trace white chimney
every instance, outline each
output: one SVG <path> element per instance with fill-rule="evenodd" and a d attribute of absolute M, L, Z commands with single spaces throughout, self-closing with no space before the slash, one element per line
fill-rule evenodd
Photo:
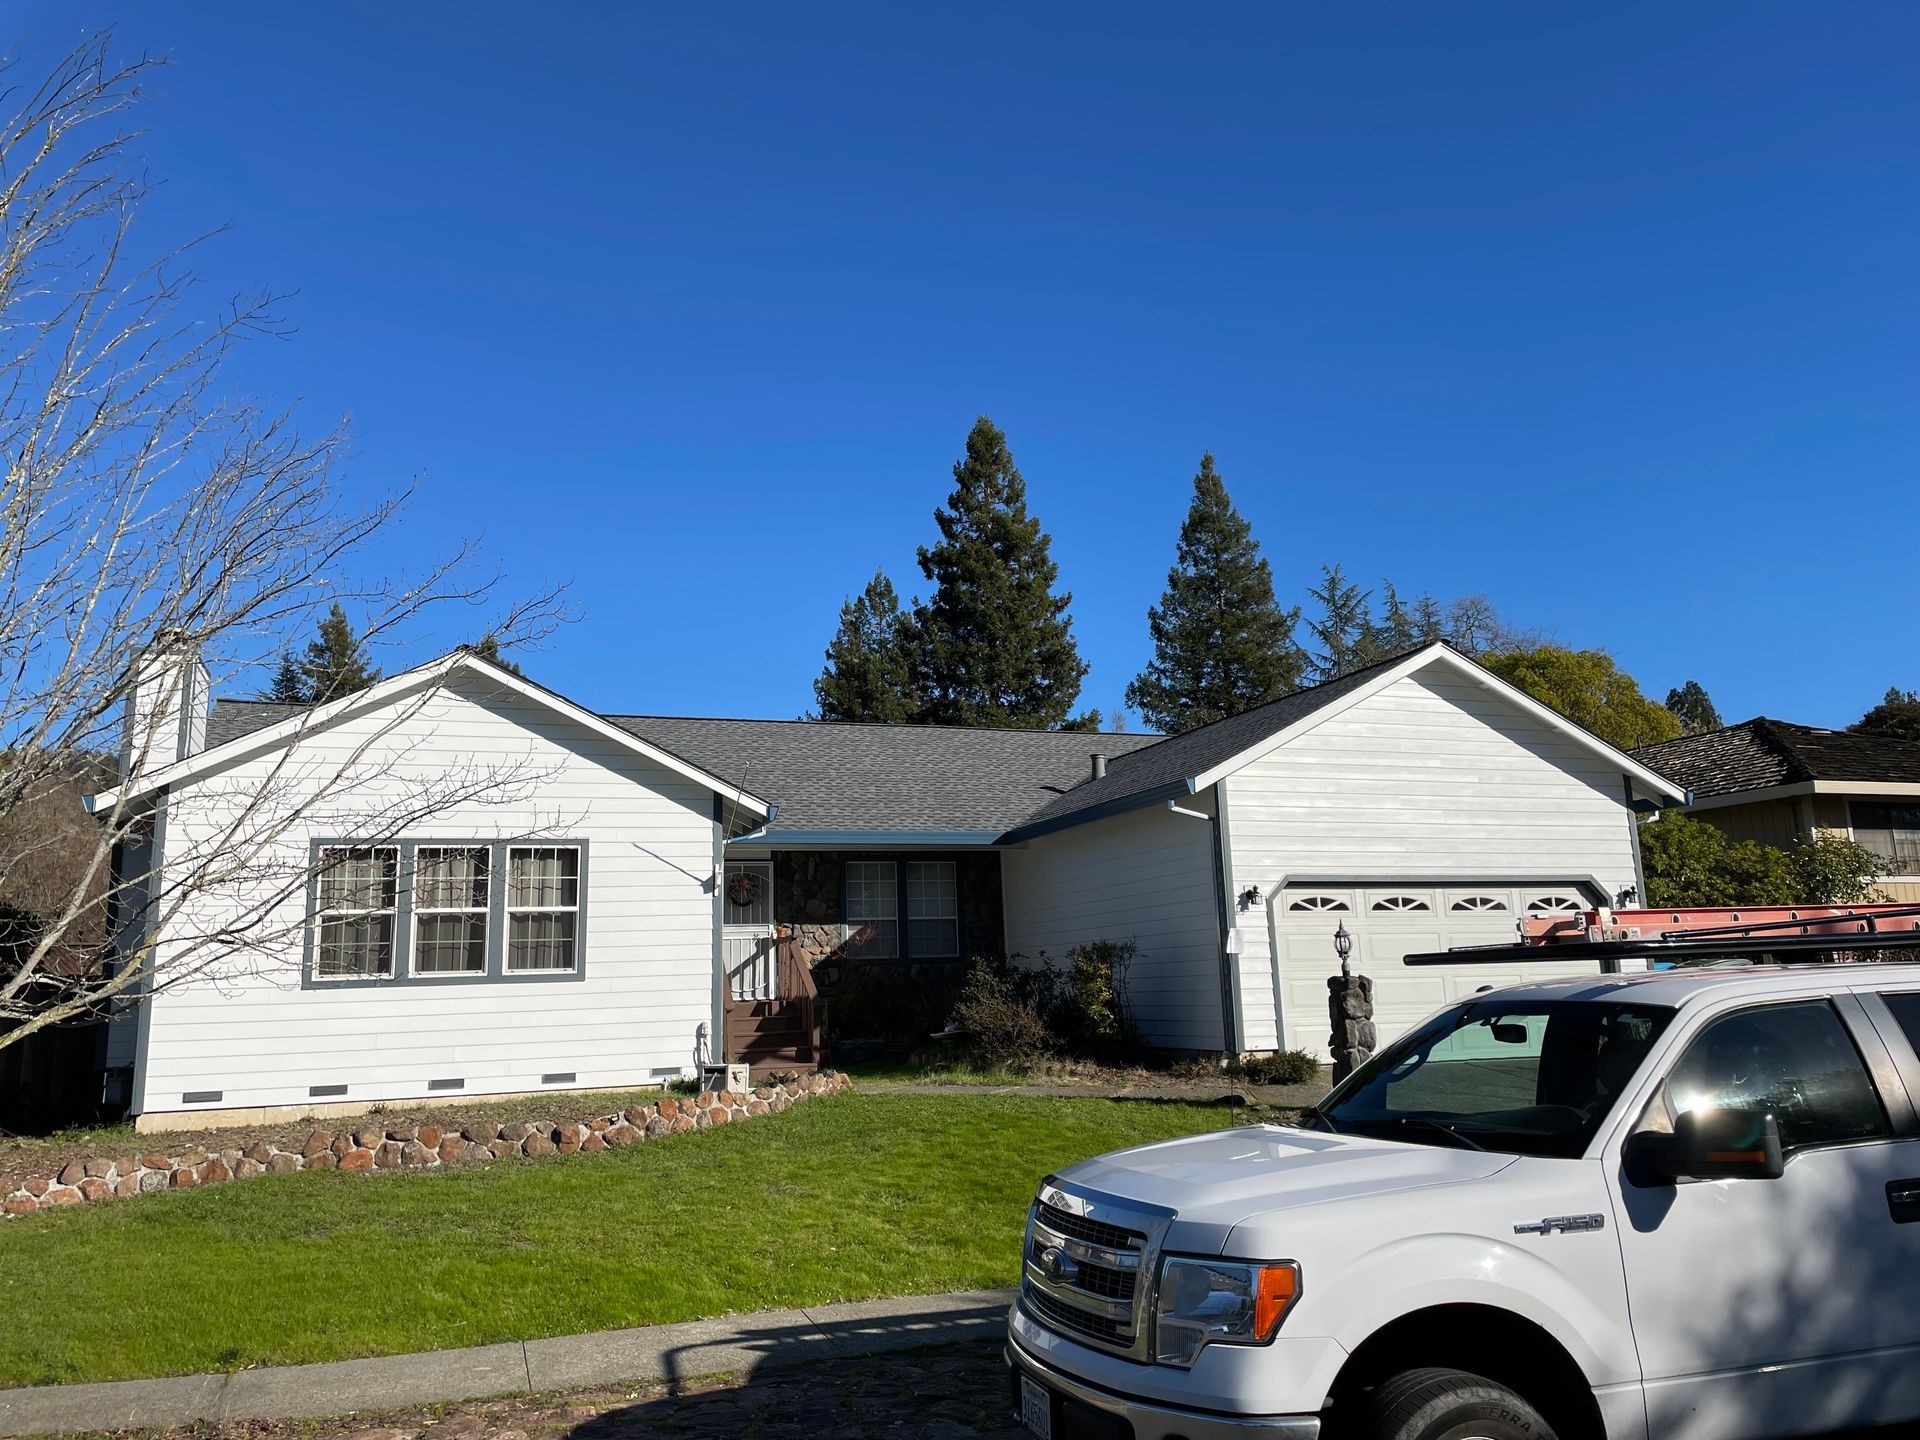
<path fill-rule="evenodd" d="M 126 706 L 120 764 L 122 777 L 156 770 L 200 751 L 205 747 L 211 680 L 194 644 L 178 632 L 160 631 L 135 663 Z"/>

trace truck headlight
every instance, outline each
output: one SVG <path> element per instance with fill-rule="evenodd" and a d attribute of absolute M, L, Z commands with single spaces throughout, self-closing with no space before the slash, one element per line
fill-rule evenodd
<path fill-rule="evenodd" d="M 1300 1268 L 1294 1262 L 1262 1263 L 1170 1256 L 1162 1264 L 1157 1290 L 1154 1339 L 1156 1363 L 1189 1367 L 1209 1343 L 1255 1345 L 1269 1342 L 1301 1290 Z"/>

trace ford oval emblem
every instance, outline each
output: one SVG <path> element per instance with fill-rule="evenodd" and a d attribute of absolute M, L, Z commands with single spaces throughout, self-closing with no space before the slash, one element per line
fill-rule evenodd
<path fill-rule="evenodd" d="M 1039 1257 L 1042 1268 L 1049 1277 L 1055 1281 L 1070 1284 L 1076 1282 L 1078 1268 L 1075 1261 L 1056 1246 L 1048 1246 Z"/>

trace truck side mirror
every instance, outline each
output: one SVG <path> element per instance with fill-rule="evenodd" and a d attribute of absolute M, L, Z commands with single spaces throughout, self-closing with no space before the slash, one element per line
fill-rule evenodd
<path fill-rule="evenodd" d="M 1675 1120 L 1672 1134 L 1642 1132 L 1629 1137 L 1623 1152 L 1624 1171 L 1629 1182 L 1640 1187 L 1668 1185 L 1682 1179 L 1780 1178 L 1785 1168 L 1777 1122 L 1772 1114 L 1755 1110 L 1701 1109 L 1685 1112 Z"/>

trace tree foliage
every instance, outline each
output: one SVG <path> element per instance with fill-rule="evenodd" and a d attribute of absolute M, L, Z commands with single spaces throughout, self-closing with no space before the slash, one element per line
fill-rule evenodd
<path fill-rule="evenodd" d="M 1648 890 L 1647 903 L 1656 907 L 1851 904 L 1883 899 L 1875 885 L 1886 867 L 1881 856 L 1843 836 L 1822 833 L 1785 850 L 1751 841 L 1734 841 L 1712 824 L 1676 811 L 1667 811 L 1640 826 L 1639 837 Z"/>
<path fill-rule="evenodd" d="M 964 457 L 953 466 L 954 488 L 934 517 L 941 538 L 934 546 L 918 548 L 919 565 L 934 592 L 913 611 L 919 717 L 927 722 L 965 726 L 1060 727 L 1070 719 L 1086 670 L 1071 632 L 1070 595 L 1053 593 L 1059 572 L 1050 555 L 1050 538 L 1027 509 L 1025 481 L 1014 464 L 1004 433 L 986 416 L 979 417 L 967 438 Z"/>
<path fill-rule="evenodd" d="M 1275 599 L 1271 570 L 1248 524 L 1233 504 L 1208 452 L 1193 480 L 1193 498 L 1178 539 L 1175 562 L 1160 603 L 1147 611 L 1154 656 L 1126 690 L 1126 704 L 1139 710 L 1152 728 L 1176 734 L 1267 703 L 1297 689 L 1306 663 L 1293 634 L 1300 611 L 1283 609 Z"/>
<path fill-rule="evenodd" d="M 1663 704 L 1679 723 L 1682 735 L 1700 734 L 1722 728 L 1723 723 L 1720 715 L 1704 688 L 1697 680 L 1688 679 L 1683 686 L 1671 688 Z"/>
<path fill-rule="evenodd" d="M 1338 562 L 1322 566 L 1322 577 L 1318 586 L 1309 588 L 1308 597 L 1318 609 L 1307 618 L 1308 630 L 1316 647 L 1311 653 L 1313 680 L 1323 684 L 1376 661 L 1375 628 L 1371 613 L 1371 592 L 1360 589 Z"/>
<path fill-rule="evenodd" d="M 1666 708 L 1646 698 L 1630 675 L 1620 670 L 1610 655 L 1598 650 L 1575 651 L 1545 644 L 1528 650 L 1481 655 L 1480 663 L 1527 694 L 1620 749 L 1630 749 L 1678 737 L 1680 724 Z"/>
<path fill-rule="evenodd" d="M 1882 701 L 1871 709 L 1849 728 L 1851 732 L 1887 736 L 1920 742 L 1920 692 L 1890 687 Z"/>
<path fill-rule="evenodd" d="M 826 667 L 813 686 L 820 719 L 905 724 L 916 717 L 913 687 L 914 636 L 907 616 L 902 612 L 893 586 L 884 573 L 877 571 L 860 595 L 843 603 L 838 629 L 826 652 Z"/>
<path fill-rule="evenodd" d="M 324 703 L 362 690 L 379 681 L 380 671 L 371 664 L 365 642 L 356 634 L 342 606 L 335 601 L 317 623 L 315 636 L 297 656 L 291 652 L 283 653 L 270 686 L 263 698 L 286 704 L 308 705 Z M 498 663 L 497 641 L 489 658 Z"/>

